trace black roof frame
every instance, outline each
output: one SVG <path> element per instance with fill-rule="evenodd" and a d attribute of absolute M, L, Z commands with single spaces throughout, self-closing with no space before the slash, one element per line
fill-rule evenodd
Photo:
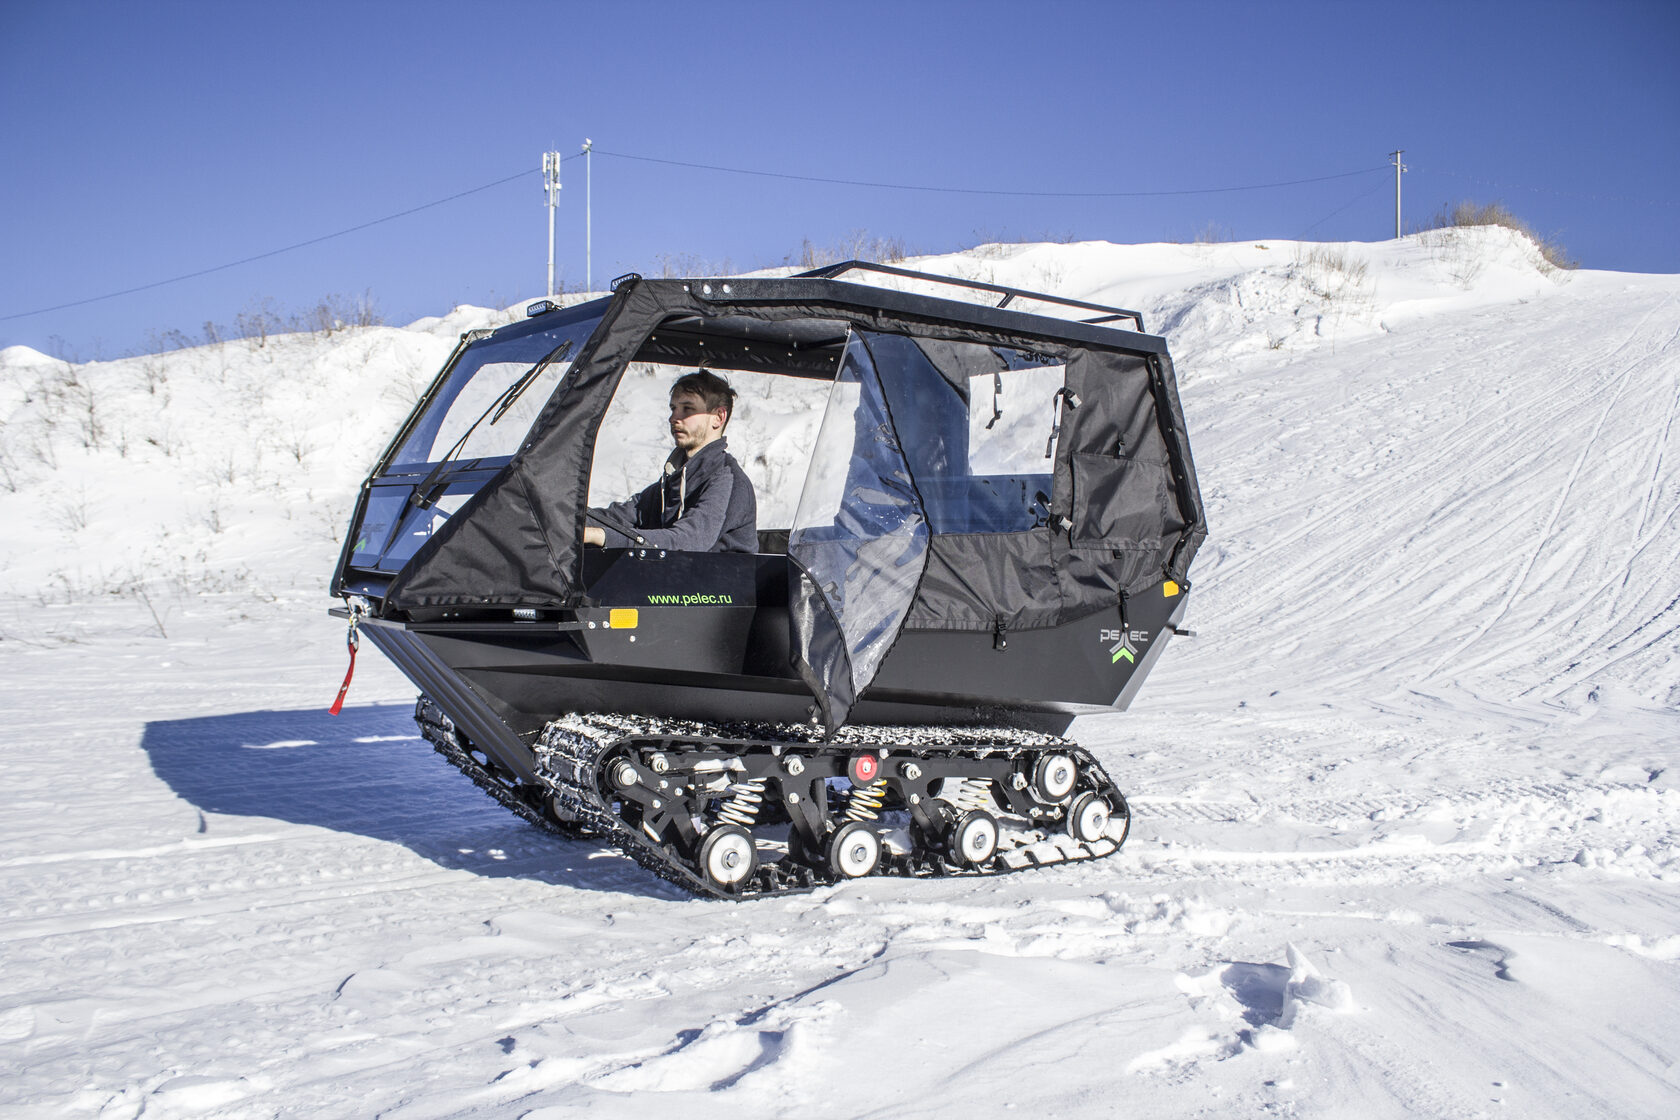
<path fill-rule="evenodd" d="M 1003 298 L 994 306 L 1004 308 L 1017 297 L 1104 313 L 1100 316 L 1079 320 L 1084 323 L 1097 325 L 1129 318 L 1133 321 L 1138 332 L 1146 332 L 1140 312 L 979 281 L 921 272 L 878 263 L 855 259 L 796 274 L 789 279 L 835 279 L 850 271 L 869 271 L 1001 294 Z"/>
<path fill-rule="evenodd" d="M 838 280 L 797 276 L 780 278 L 752 277 L 695 278 L 680 281 L 688 295 L 701 303 L 724 309 L 779 305 L 832 312 L 836 318 L 844 318 L 847 310 L 874 311 L 905 322 L 934 327 L 949 325 L 1011 337 L 1144 354 L 1166 354 L 1165 340 L 1158 336 L 1099 323 L 1055 318 L 1045 315 Z M 941 281 L 940 277 L 900 270 L 913 277 Z M 668 285 L 679 281 L 661 280 L 642 283 Z M 1036 293 L 1020 292 L 1027 297 L 1040 298 Z"/>

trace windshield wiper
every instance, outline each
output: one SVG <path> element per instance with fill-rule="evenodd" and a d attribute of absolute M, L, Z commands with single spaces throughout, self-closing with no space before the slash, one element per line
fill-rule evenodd
<path fill-rule="evenodd" d="M 572 346 L 572 339 L 567 339 L 546 355 L 497 396 L 467 428 L 411 494 L 412 506 L 422 509 L 428 508 L 436 501 L 439 477 L 447 466 L 462 449 L 477 427 L 488 417 L 492 426 L 506 413 L 529 386 L 549 365 L 565 356 Z"/>
<path fill-rule="evenodd" d="M 553 362 L 564 358 L 571 348 L 572 340 L 567 339 L 542 359 L 506 390 L 502 396 L 500 405 L 490 419 L 490 423 L 493 427 L 513 405 L 537 377 Z"/>

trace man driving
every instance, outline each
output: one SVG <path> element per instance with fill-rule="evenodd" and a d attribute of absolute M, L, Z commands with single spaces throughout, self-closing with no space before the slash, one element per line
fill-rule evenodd
<path fill-rule="evenodd" d="M 670 391 L 670 429 L 675 448 L 664 465 L 662 477 L 631 498 L 589 513 L 602 515 L 603 525 L 587 525 L 584 530 L 584 544 L 605 547 L 649 547 L 672 550 L 707 552 L 757 552 L 756 501 L 753 486 L 736 460 L 728 452 L 724 432 L 731 417 L 736 394 L 725 379 L 702 368 L 677 379 Z M 632 539 L 612 524 L 636 528 L 639 540 Z"/>

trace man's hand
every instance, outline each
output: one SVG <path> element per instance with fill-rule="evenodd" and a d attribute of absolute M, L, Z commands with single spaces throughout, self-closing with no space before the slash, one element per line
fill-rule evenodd
<path fill-rule="evenodd" d="M 605 538 L 603 529 L 593 526 L 585 526 L 583 537 L 583 544 L 604 547 L 605 543 Z"/>

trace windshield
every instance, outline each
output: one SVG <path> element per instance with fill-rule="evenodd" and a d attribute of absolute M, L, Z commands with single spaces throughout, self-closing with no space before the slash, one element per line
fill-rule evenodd
<path fill-rule="evenodd" d="M 602 316 L 597 309 L 586 315 L 564 314 L 544 317 L 556 321 L 538 330 L 512 337 L 506 335 L 476 342 L 463 352 L 446 381 L 413 424 L 388 469 L 407 472 L 451 458 L 464 461 L 510 456 L 518 449 L 526 433 L 568 371 Z"/>

